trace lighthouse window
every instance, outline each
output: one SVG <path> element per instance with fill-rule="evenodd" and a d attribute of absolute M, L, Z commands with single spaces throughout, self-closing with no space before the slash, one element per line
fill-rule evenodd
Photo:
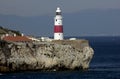
<path fill-rule="evenodd" d="M 61 12 L 56 12 L 56 15 L 61 15 Z"/>
<path fill-rule="evenodd" d="M 56 20 L 57 22 L 57 19 Z"/>

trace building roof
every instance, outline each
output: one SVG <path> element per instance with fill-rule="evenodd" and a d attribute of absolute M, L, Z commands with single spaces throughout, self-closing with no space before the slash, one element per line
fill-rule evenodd
<path fill-rule="evenodd" d="M 19 42 L 29 42 L 33 41 L 25 36 L 6 36 L 2 39 L 6 41 Z"/>

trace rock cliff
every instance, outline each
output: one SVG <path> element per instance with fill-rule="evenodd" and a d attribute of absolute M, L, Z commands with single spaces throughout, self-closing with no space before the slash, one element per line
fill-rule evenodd
<path fill-rule="evenodd" d="M 89 67 L 89 64 L 92 58 L 94 53 L 93 49 L 89 46 L 89 42 L 86 40 L 64 40 L 62 41 L 58 41 L 46 42 L 28 43 L 9 42 L 4 41 L 0 41 L 0 72 L 20 71 L 23 70 L 46 70 L 50 71 L 55 70 L 53 71 L 57 70 L 70 69 L 70 70 L 79 69 L 85 69 Z"/>

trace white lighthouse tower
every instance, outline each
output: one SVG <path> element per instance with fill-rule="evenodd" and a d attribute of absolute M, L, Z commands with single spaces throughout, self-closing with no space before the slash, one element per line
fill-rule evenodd
<path fill-rule="evenodd" d="M 54 40 L 63 40 L 63 27 L 62 20 L 61 9 L 58 7 L 57 6 L 56 15 L 54 19 Z"/>

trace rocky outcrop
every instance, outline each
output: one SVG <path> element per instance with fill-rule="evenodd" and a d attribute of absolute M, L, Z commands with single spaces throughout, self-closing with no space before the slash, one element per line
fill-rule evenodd
<path fill-rule="evenodd" d="M 86 40 L 64 40 L 62 41 L 58 41 L 46 42 L 28 43 L 22 43 L 10 42 L 0 41 L 0 72 L 18 71 L 25 70 L 57 70 L 70 69 L 74 70 L 75 69 L 85 69 L 89 67 L 89 64 L 93 56 L 94 51 L 93 50 L 89 45 L 88 41 Z"/>

